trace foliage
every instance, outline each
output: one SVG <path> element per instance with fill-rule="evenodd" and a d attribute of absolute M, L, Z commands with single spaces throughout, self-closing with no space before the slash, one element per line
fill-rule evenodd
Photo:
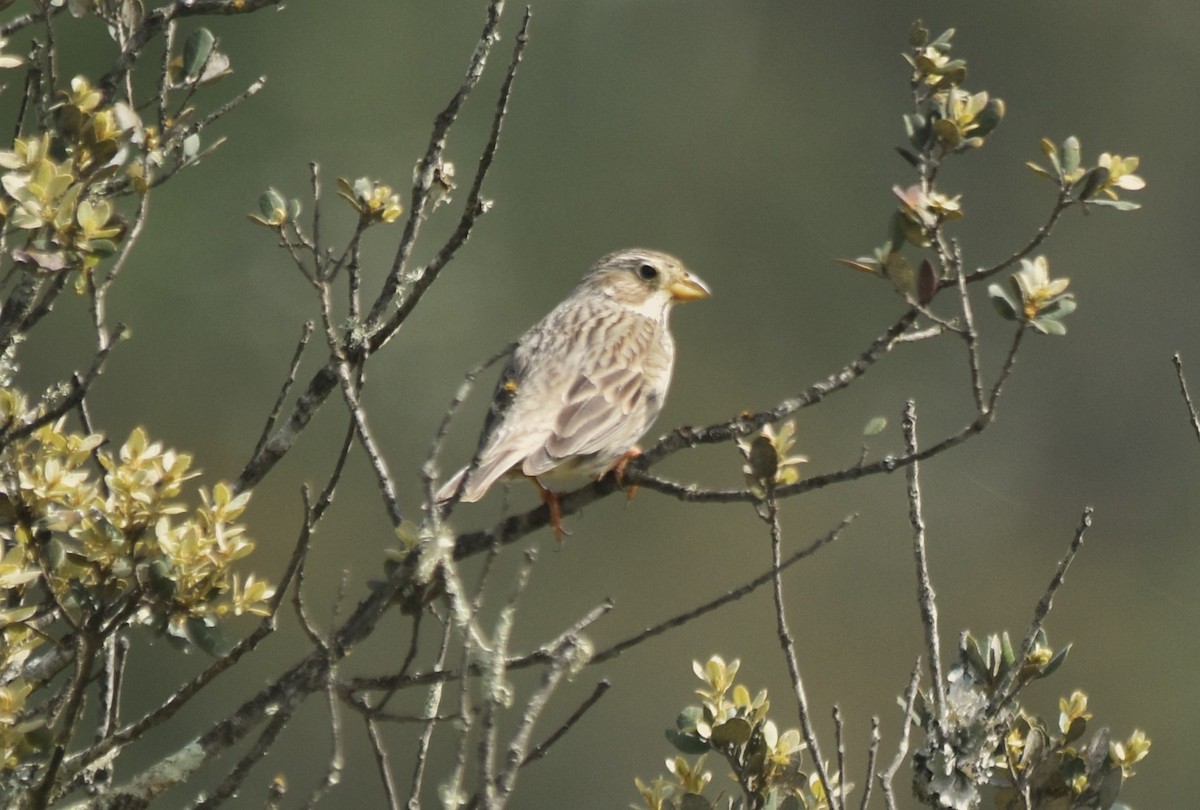
<path fill-rule="evenodd" d="M 410 806 L 435 793 L 446 806 L 504 807 L 523 767 L 540 757 L 604 694 L 605 681 L 565 725 L 535 745 L 534 727 L 557 687 L 591 666 L 770 583 L 801 727 L 782 731 L 766 697 L 735 681 L 739 665 L 715 656 L 693 668 L 704 684 L 668 736 L 683 754 L 667 761 L 670 777 L 637 784 L 644 805 L 657 810 L 728 808 L 842 810 L 850 787 L 821 755 L 808 712 L 782 597 L 781 572 L 838 537 L 846 523 L 784 560 L 779 503 L 812 490 L 903 468 L 907 472 L 919 578 L 926 584 L 917 466 L 987 428 L 1026 332 L 1060 336 L 1076 301 L 1038 250 L 1063 210 L 1136 209 L 1122 194 L 1143 188 L 1138 159 L 1105 152 L 1085 166 L 1077 139 L 1041 145 L 1048 167 L 1030 164 L 1057 189 L 1053 211 L 1035 237 L 1003 263 L 968 272 L 948 228 L 968 215 L 960 197 L 938 187 L 943 162 L 983 149 L 1004 119 L 1004 101 L 966 88 L 967 62 L 952 55 L 952 31 L 935 38 L 915 25 L 908 55 L 912 101 L 900 154 L 918 177 L 897 187 L 887 242 L 867 257 L 843 263 L 889 282 L 903 297 L 904 313 L 845 367 L 768 409 L 702 428 L 678 427 L 626 467 L 624 482 L 682 499 L 751 504 L 771 532 L 772 563 L 766 575 L 601 650 L 584 633 L 613 607 L 604 602 L 521 655 L 509 649 L 520 599 L 537 558 L 530 548 L 498 606 L 492 560 L 547 522 L 546 507 L 519 514 L 486 531 L 455 533 L 450 510 L 434 502 L 438 452 L 455 412 L 486 365 L 467 376 L 420 470 L 427 502 L 403 505 L 360 398 L 368 361 L 390 342 L 492 205 L 483 192 L 528 36 L 527 9 L 457 221 L 439 246 L 415 248 L 427 216 L 454 203 L 455 169 L 446 156 L 448 132 L 479 81 L 499 33 L 503 2 L 486 2 L 486 21 L 459 87 L 434 122 L 427 151 L 417 160 L 407 209 L 393 187 L 372 178 L 338 179 L 337 194 L 356 213 L 355 227 L 339 248 L 322 241 L 320 171 L 312 163 L 311 221 L 301 221 L 301 202 L 271 187 L 250 219 L 274 236 L 314 293 L 314 308 L 250 461 L 234 481 L 193 486 L 192 456 L 166 448 L 139 427 L 114 451 L 88 415 L 94 384 L 126 330 L 109 325 L 106 300 L 139 237 L 153 190 L 221 145 L 207 128 L 263 87 L 256 80 L 229 98 L 212 95 L 234 75 L 234 61 L 197 17 L 241 15 L 277 5 L 277 0 L 191 0 L 148 7 L 142 0 L 29 0 L 30 11 L 0 24 L 29 56 L 0 53 L 0 71 L 25 71 L 4 85 L 24 88 L 0 168 L 0 510 L 0 787 L 10 807 L 41 808 L 80 797 L 96 806 L 143 807 L 234 751 L 212 785 L 194 786 L 196 807 L 213 807 L 237 795 L 298 709 L 314 694 L 326 694 L 333 751 L 306 806 L 315 805 L 342 782 L 345 711 L 362 721 L 389 805 L 400 806 L 395 773 L 411 773 Z M 1099 729 L 1083 744 L 1089 715 L 1082 691 L 1063 699 L 1057 725 L 1029 713 L 1015 700 L 1024 686 L 1056 670 L 1066 654 L 1050 652 L 1041 629 L 1054 583 L 1025 643 L 1015 652 L 1003 634 L 980 645 L 965 636 L 957 663 L 941 673 L 932 589 L 921 599 L 931 677 L 922 693 L 915 677 L 905 699 L 903 734 L 920 733 L 910 761 L 916 793 L 934 807 L 977 807 L 986 789 L 1012 807 L 1108 807 L 1150 745 L 1140 730 L 1121 742 Z M 872 458 L 868 447 L 851 467 L 804 476 L 792 414 L 853 383 L 897 345 L 944 336 L 965 341 L 975 409 L 964 428 L 922 451 L 915 439 L 915 407 L 905 410 L 903 454 Z M 338 491 L 351 450 L 365 454 L 394 530 L 381 575 L 328 631 L 313 624 L 300 586 L 310 544 Z M 302 490 L 302 527 L 277 587 L 237 569 L 254 547 L 240 521 L 253 489 L 290 452 L 320 408 L 339 394 L 348 426 L 320 491 Z M 264 683 L 237 683 L 252 694 L 173 750 L 153 751 L 154 762 L 132 775 L 115 767 L 128 745 L 146 740 L 275 630 L 283 595 L 289 591 L 307 645 Z M 89 365 L 31 400 L 15 383 L 21 344 L 71 290 L 85 299 L 96 341 Z M 209 655 L 204 670 L 134 720 L 121 717 L 125 659 L 131 645 L 155 635 Z M 742 486 L 724 491 L 661 478 L 651 468 L 670 454 L 718 441 L 737 444 Z M 1015 329 L 998 376 L 985 387 L 969 287 L 1013 269 L 1009 290 L 992 283 L 988 297 Z M 54 32 L 78 20 L 102 23 L 113 46 L 104 65 L 64 78 Z M 350 674 L 340 666 L 386 615 L 409 632 L 407 654 L 386 672 Z M 363 272 L 362 239 L 368 233 L 399 233 L 392 265 L 371 277 Z M 411 763 L 391 760 L 381 728 L 416 722 L 421 729 Z M 557 498 L 565 515 L 619 490 L 614 475 Z M 408 718 L 388 708 L 394 695 L 417 691 L 422 714 Z M 875 738 L 862 803 L 878 777 L 889 807 L 892 770 L 875 774 Z M 229 644 L 230 620 L 245 614 L 262 618 L 250 633 Z M 309 345 L 325 353 L 311 378 L 294 390 Z M 437 773 L 429 766 L 436 737 L 458 753 Z M 739 795 L 714 782 L 708 761 L 727 764 Z M 463 577 L 460 560 L 486 554 L 481 577 Z M 540 675 L 523 696 L 511 674 L 525 667 Z M 287 780 L 269 779 L 268 806 L 280 806 Z M 883 435 L 888 420 L 875 418 L 863 435 Z M 368 279 L 383 278 L 373 299 L 364 298 Z M 844 768 L 839 720 L 837 770 Z"/>
<path fill-rule="evenodd" d="M 189 457 L 149 441 L 142 429 L 135 429 L 115 456 L 103 449 L 104 436 L 68 433 L 61 418 L 6 446 L 0 454 L 0 540 L 5 550 L 0 566 L 0 597 L 3 601 L 0 671 L 4 673 L 3 746 L 0 779 L 38 772 L 50 753 L 49 720 L 29 697 L 56 693 L 50 671 L 31 679 L 20 674 L 40 649 L 45 667 L 45 645 L 101 647 L 130 627 L 141 626 L 178 643 L 184 650 L 193 645 L 215 655 L 224 647 L 219 630 L 221 618 L 246 614 L 266 615 L 272 588 L 251 574 L 239 579 L 232 567 L 254 549 L 238 520 L 251 493 L 234 496 L 226 483 L 198 490 L 201 503 L 189 518 L 180 499 L 185 483 L 196 476 Z M 0 390 L 7 426 L 30 424 L 35 417 L 14 388 Z"/>
<path fill-rule="evenodd" d="M 705 757 L 711 752 L 723 758 L 732 769 L 730 775 L 742 792 L 742 798 L 726 797 L 721 807 L 790 810 L 827 810 L 830 806 L 824 786 L 814 771 L 807 773 L 801 770 L 803 754 L 806 748 L 797 729 L 780 730 L 768 716 L 770 706 L 765 689 L 751 697 L 745 685 L 733 681 L 741 661 L 726 662 L 719 656 L 712 656 L 706 663 L 693 662 L 694 673 L 706 684 L 696 691 L 702 701 L 681 711 L 674 729 L 667 731 L 667 737 L 682 754 L 703 754 L 691 765 L 681 756 L 666 760 L 673 779 L 656 778 L 649 784 L 636 780 L 643 806 L 652 810 L 702 810 L 719 806 L 702 795 L 711 781 L 711 773 L 704 770 Z M 829 788 L 844 797 L 854 786 L 841 784 L 836 773 Z"/>
<path fill-rule="evenodd" d="M 991 793 L 998 808 L 1112 808 L 1125 778 L 1132 774 L 1131 766 L 1147 754 L 1150 740 L 1136 730 L 1127 743 L 1111 743 L 1107 729 L 1096 731 L 1090 743 L 1082 744 L 1091 715 L 1087 710 L 1087 695 L 1077 690 L 1059 701 L 1060 715 L 1055 724 L 1028 711 L 1015 700 L 1007 700 L 1000 690 L 1011 684 L 1014 695 L 1030 683 L 1053 674 L 1067 658 L 1069 646 L 1056 651 L 1047 645 L 1045 634 L 1039 631 L 1032 648 L 1022 661 L 1018 661 L 1007 634 L 988 636 L 983 647 L 967 633 L 962 636 L 958 659 L 946 675 L 946 710 L 939 718 L 931 694 L 919 694 L 913 720 L 924 733 L 913 754 L 913 793 L 930 806 L 963 810 L 980 806 L 984 793 Z"/>
<path fill-rule="evenodd" d="M 1123 213 L 1139 208 L 1119 194 L 1144 188 L 1137 158 L 1103 153 L 1092 166 L 1083 165 L 1078 138 L 1069 137 L 1059 147 L 1044 139 L 1041 148 L 1051 168 L 1029 163 L 1030 168 L 1056 185 L 1056 201 L 1047 222 L 1028 243 L 999 265 L 970 272 L 964 268 L 961 245 L 947 231 L 966 216 L 962 199 L 937 187 L 944 161 L 983 148 L 1006 115 L 1001 99 L 966 90 L 967 60 L 952 56 L 953 29 L 933 39 L 919 22 L 910 31 L 909 65 L 913 111 L 903 117 L 907 144 L 896 151 L 917 174 L 917 183 L 892 188 L 900 204 L 891 217 L 890 238 L 870 256 L 840 263 L 885 279 L 934 327 L 914 334 L 913 341 L 953 333 L 966 341 L 978 417 L 972 425 L 936 446 L 943 449 L 987 427 L 1026 328 L 1047 335 L 1066 335 L 1063 319 L 1077 308 L 1067 278 L 1051 279 L 1047 256 L 1034 254 L 1065 209 L 1100 205 Z M 1079 690 L 1061 701 L 1057 725 L 1029 712 L 1017 699 L 1028 685 L 1055 672 L 1065 662 L 1070 646 L 1052 651 L 1041 626 L 1062 576 L 1081 543 L 1090 512 L 1044 597 L 1023 646 L 1015 651 L 1006 633 L 989 637 L 983 646 L 963 632 L 957 661 L 942 673 L 936 605 L 925 550 L 925 527 L 921 512 L 915 406 L 910 401 L 904 415 L 905 457 L 882 459 L 885 470 L 907 462 L 918 588 L 931 686 L 920 691 L 917 668 L 906 699 L 903 738 L 892 767 L 869 777 L 862 807 L 868 806 L 871 777 L 878 776 L 888 808 L 895 808 L 891 780 L 902 760 L 911 762 L 913 793 L 925 807 L 974 810 L 990 799 L 1004 810 L 1112 808 L 1133 765 L 1147 755 L 1151 743 L 1141 730 L 1118 743 L 1102 728 L 1085 743 L 1087 696 Z M 727 665 L 718 655 L 694 670 L 706 682 L 701 705 L 685 708 L 667 737 L 683 754 L 701 754 L 700 760 L 668 759 L 669 778 L 635 782 L 644 806 L 654 810 L 714 808 L 845 808 L 841 776 L 824 768 L 813 736 L 776 573 L 776 609 L 781 643 L 788 657 L 804 738 L 795 730 L 779 733 L 768 715 L 765 691 L 755 697 L 732 680 L 740 662 Z M 780 565 L 777 497 L 806 491 L 836 477 L 802 479 L 792 420 L 775 430 L 770 419 L 738 438 L 746 484 L 758 514 L 771 526 L 776 568 Z M 1011 293 L 993 282 L 986 290 L 997 314 L 1018 324 L 1003 369 L 989 390 L 983 385 L 979 344 L 968 288 L 1016 264 L 1021 268 L 1009 277 Z M 704 796 L 712 780 L 704 759 L 715 752 L 728 762 L 741 794 L 714 801 Z M 933 310 L 941 291 L 956 289 L 958 314 L 950 318 Z M 801 772 L 800 753 L 807 747 L 813 760 L 811 775 Z M 875 419 L 864 435 L 878 435 L 887 422 Z M 851 479 L 867 467 L 868 447 L 858 467 L 845 473 Z M 913 248 L 923 256 L 915 265 L 904 253 Z M 880 739 L 875 736 L 869 756 L 873 763 Z M 910 755 L 907 750 L 912 731 L 918 735 Z"/>

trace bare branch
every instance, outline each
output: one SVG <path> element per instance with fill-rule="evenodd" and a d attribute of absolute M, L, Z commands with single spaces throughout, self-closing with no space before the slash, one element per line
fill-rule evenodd
<path fill-rule="evenodd" d="M 596 686 L 593 691 L 568 718 L 565 722 L 542 742 L 536 746 L 529 752 L 521 763 L 521 768 L 543 758 L 551 747 L 569 732 L 572 727 L 601 699 L 611 686 L 611 682 L 603 678 Z"/>
<path fill-rule="evenodd" d="M 368 715 L 365 720 L 368 736 L 387 802 L 388 810 L 402 810 L 398 790 L 392 775 L 392 770 L 389 756 L 384 747 L 382 737 L 379 731 L 377 718 Z"/>
<path fill-rule="evenodd" d="M 1188 411 L 1193 430 L 1198 440 L 1200 440 L 1200 418 L 1190 395 L 1183 369 L 1182 359 L 1179 353 L 1173 354 L 1173 360 L 1182 395 Z"/>
<path fill-rule="evenodd" d="M 314 328 L 314 322 L 310 320 L 305 322 L 300 339 L 295 349 L 286 377 L 276 401 L 269 415 L 252 454 L 257 455 L 269 437 L 277 422 L 284 403 L 295 381 L 304 350 L 312 336 Z"/>
<path fill-rule="evenodd" d="M 896 804 L 892 783 L 896 774 L 906 758 L 908 752 L 910 732 L 912 725 L 912 718 L 920 680 L 921 660 L 918 658 L 914 666 L 908 686 L 905 691 L 902 723 L 901 738 L 898 744 L 895 756 L 886 770 L 878 776 L 887 809 L 896 810 Z"/>
<path fill-rule="evenodd" d="M 100 79 L 98 86 L 107 98 L 112 98 L 117 86 L 131 69 L 150 41 L 167 27 L 169 23 L 178 18 L 193 16 L 230 15 L 250 13 L 278 4 L 281 0 L 186 0 L 172 0 L 174 1 L 147 13 L 140 25 L 124 45 L 123 52 L 110 70 Z"/>
<path fill-rule="evenodd" d="M 438 709 L 441 703 L 444 686 L 444 681 L 437 681 L 430 686 L 430 693 L 425 705 L 426 722 L 418 741 L 417 751 L 414 760 L 414 769 L 407 806 L 408 810 L 420 810 L 420 797 L 432 736 L 438 723 Z M 444 629 L 439 653 L 433 668 L 435 672 L 444 672 L 450 646 L 451 634 L 449 624 Z"/>
<path fill-rule="evenodd" d="M 966 275 L 966 283 L 973 283 L 984 280 L 1017 264 L 1020 260 L 1029 256 L 1048 238 L 1062 212 L 1073 204 L 1069 186 L 1062 186 L 1054 206 L 1046 221 L 1041 225 L 1028 243 L 999 263 L 989 268 L 983 268 Z M 944 283 L 949 284 L 956 283 L 953 279 Z"/>
<path fill-rule="evenodd" d="M 945 716 L 946 704 L 946 688 L 941 665 L 936 598 L 929 573 L 925 539 L 926 529 L 922 512 L 918 462 L 907 467 L 907 492 L 910 519 L 913 529 L 913 553 L 916 566 L 917 582 L 917 596 L 924 630 L 934 697 L 934 707 L 939 727 Z M 910 399 L 906 404 L 902 422 L 906 453 L 915 456 L 918 450 L 915 403 Z"/>
<path fill-rule="evenodd" d="M 366 349 L 367 354 L 375 352 L 394 334 L 394 327 L 378 328 L 379 323 L 393 303 L 406 275 L 405 267 L 429 199 L 434 178 L 434 169 L 439 165 L 449 127 L 457 120 L 458 111 L 475 86 L 495 39 L 503 0 L 492 0 L 483 32 L 470 62 L 464 83 L 436 121 L 428 150 L 418 166 L 417 180 L 413 188 L 410 215 L 391 271 L 367 318 L 367 324 L 374 324 Z M 232 486 L 238 492 L 254 487 L 292 447 L 337 384 L 337 358 L 332 356 L 330 361 L 312 377 L 304 393 L 296 402 L 289 417 L 249 460 Z M 481 158 L 472 190 L 478 193 L 497 147 L 500 125 L 506 113 L 516 66 L 525 47 L 526 38 L 520 35 L 514 50 L 514 60 L 502 89 L 493 123 L 493 134 Z M 479 212 L 472 209 L 466 211 L 455 234 L 438 254 L 443 265 L 466 238 Z M 432 264 L 421 275 L 423 282 L 408 293 L 405 299 L 407 311 L 412 310 L 441 268 Z M 396 322 L 396 328 L 406 315 L 397 320 L 394 312 L 388 323 Z"/>
<path fill-rule="evenodd" d="M 470 393 L 478 376 L 498 361 L 510 355 L 517 345 L 513 342 L 470 371 L 466 376 L 446 410 L 433 439 L 429 453 L 421 470 L 421 474 L 427 503 L 434 504 L 434 494 L 437 475 L 437 461 L 451 423 Z M 441 516 L 446 518 L 457 503 L 459 495 L 457 491 L 440 509 Z M 478 463 L 474 459 L 467 472 Z"/>
<path fill-rule="evenodd" d="M 1088 506 L 1084 510 L 1072 541 L 1068 549 L 1036 607 L 1033 618 L 1015 660 L 1018 664 L 1010 668 L 997 688 L 990 702 L 989 711 L 993 712 L 1013 700 L 1022 685 L 1017 679 L 1022 668 L 1020 664 L 1027 659 L 1034 645 L 1040 630 L 1053 605 L 1053 598 L 1065 580 L 1065 574 L 1082 546 L 1086 530 L 1092 525 L 1093 508 Z"/>
<path fill-rule="evenodd" d="M 770 526 L 772 562 L 773 575 L 772 579 L 774 603 L 778 638 L 784 653 L 790 680 L 797 702 L 797 710 L 803 736 L 822 787 L 831 804 L 831 810 L 843 810 L 840 794 L 833 791 L 812 721 L 795 651 L 795 643 L 787 622 L 783 598 L 782 569 L 782 534 L 774 492 L 773 482 L 768 481 L 764 504 L 767 511 L 766 519 Z"/>
<path fill-rule="evenodd" d="M 331 671 L 329 684 L 326 689 L 327 705 L 329 716 L 331 739 L 331 751 L 325 774 L 322 780 L 313 790 L 308 799 L 301 807 L 308 808 L 315 808 L 341 780 L 345 765 L 344 746 L 338 700 L 335 688 L 335 673 Z"/>
<path fill-rule="evenodd" d="M 418 274 L 397 310 L 384 321 L 385 312 L 396 304 L 403 285 L 409 283 L 405 278 L 407 263 L 426 212 L 438 168 L 441 164 L 448 132 L 481 76 L 492 47 L 498 39 L 498 29 L 504 0 L 490 0 L 486 22 L 462 85 L 435 121 L 428 149 L 416 168 L 416 181 L 412 190 L 409 216 L 390 272 L 366 319 L 372 336 L 372 351 L 376 350 L 391 337 L 435 279 L 445 260 L 435 267 L 433 263 Z M 450 246 L 465 241 L 478 214 L 482 213 L 479 192 L 497 147 L 500 128 L 507 111 L 507 105 L 516 70 L 527 42 L 527 31 L 530 13 L 528 8 L 515 44 L 512 61 L 498 100 L 490 140 L 483 150 L 473 186 L 457 230 L 438 255 L 455 252 Z"/>
<path fill-rule="evenodd" d="M 38 417 L 30 422 L 14 426 L 0 435 L 0 449 L 30 435 L 46 424 L 50 424 L 77 407 L 83 400 L 94 381 L 101 373 L 105 363 L 114 345 L 125 333 L 127 328 L 122 324 L 118 324 L 106 346 L 95 354 L 91 368 L 81 377 L 73 375 L 70 392 Z"/>
<path fill-rule="evenodd" d="M 819 549 L 838 538 L 855 517 L 851 515 L 843 519 L 837 526 L 804 548 L 797 551 L 759 576 L 739 587 L 731 590 L 721 596 L 652 626 L 631 637 L 597 653 L 592 659 L 592 664 L 601 663 L 613 658 L 651 638 L 683 625 L 724 605 L 742 598 L 773 580 L 776 575 L 796 563 L 816 553 Z"/>
<path fill-rule="evenodd" d="M 880 731 L 880 724 L 878 716 L 871 716 L 871 733 L 866 766 L 866 776 L 864 780 L 863 792 L 860 804 L 860 810 L 868 810 L 873 788 L 875 769 L 881 740 Z"/>
<path fill-rule="evenodd" d="M 845 749 L 843 735 L 843 723 L 839 707 L 835 704 L 832 709 L 832 715 L 835 731 L 835 743 L 838 780 L 835 791 L 836 797 L 831 800 L 833 806 L 845 808 Z"/>

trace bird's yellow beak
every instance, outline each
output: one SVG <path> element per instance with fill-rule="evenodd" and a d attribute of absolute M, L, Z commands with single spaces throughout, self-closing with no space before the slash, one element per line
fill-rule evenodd
<path fill-rule="evenodd" d="M 711 293 L 707 285 L 697 277 L 685 272 L 680 278 L 669 285 L 668 289 L 673 299 L 680 301 L 685 301 L 701 299 L 709 297 Z"/>

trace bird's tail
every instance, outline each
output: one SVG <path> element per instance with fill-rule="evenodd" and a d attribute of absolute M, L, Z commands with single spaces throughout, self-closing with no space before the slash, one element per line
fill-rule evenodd
<path fill-rule="evenodd" d="M 442 503 L 451 499 L 463 486 L 469 467 L 464 467 L 451 476 L 442 486 L 435 495 L 435 502 Z"/>

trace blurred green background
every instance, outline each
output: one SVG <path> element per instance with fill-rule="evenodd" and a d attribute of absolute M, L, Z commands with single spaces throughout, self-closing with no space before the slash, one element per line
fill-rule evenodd
<path fill-rule="evenodd" d="M 895 200 L 890 189 L 913 178 L 891 148 L 902 142 L 908 71 L 900 56 L 912 20 L 958 29 L 955 51 L 970 63 L 969 88 L 1005 98 L 1009 115 L 985 148 L 946 165 L 943 190 L 964 194 L 960 236 L 968 269 L 993 264 L 1025 242 L 1051 209 L 1053 187 L 1024 168 L 1043 137 L 1079 136 L 1088 162 L 1104 151 L 1142 156 L 1143 211 L 1068 213 L 1045 248 L 1055 275 L 1070 277 L 1079 303 L 1064 339 L 1029 339 L 989 431 L 922 467 L 932 569 L 948 652 L 960 630 L 1022 633 L 1087 504 L 1096 506 L 1095 524 L 1047 623 L 1052 644 L 1075 643 L 1066 667 L 1026 693 L 1030 708 L 1055 718 L 1058 696 L 1085 689 L 1097 720 L 1121 738 L 1142 727 L 1154 746 L 1122 797 L 1138 810 L 1188 805 L 1197 713 L 1200 446 L 1192 435 L 1170 360 L 1178 350 L 1200 388 L 1195 137 L 1200 5 L 1184 0 L 1136 5 L 1106 0 L 1043 2 L 563 2 L 535 2 L 531 38 L 486 194 L 496 205 L 402 331 L 371 364 L 365 401 L 410 514 L 419 507 L 418 465 L 463 373 L 543 315 L 598 255 L 631 245 L 677 253 L 715 289 L 712 300 L 678 309 L 673 322 L 680 349 L 673 391 L 656 429 L 713 422 L 776 403 L 853 359 L 903 308 L 888 284 L 833 264 L 881 244 Z M 304 320 L 318 316 L 312 293 L 270 235 L 245 219 L 266 186 L 305 198 L 308 161 L 320 162 L 326 184 L 324 238 L 348 234 L 353 219 L 332 193 L 335 178 L 371 175 L 405 191 L 435 115 L 458 86 L 483 22 L 483 3 L 292 2 L 282 11 L 211 21 L 237 72 L 209 95 L 222 98 L 262 74 L 267 89 L 216 127 L 231 140 L 198 169 L 180 175 L 153 198 L 147 231 L 111 300 L 113 317 L 132 326 L 91 398 L 95 423 L 118 440 L 140 423 L 156 438 L 195 453 L 208 480 L 237 475 L 259 433 Z M 851 511 L 860 514 L 845 538 L 787 575 L 788 600 L 809 696 L 827 753 L 833 749 L 829 707 L 839 704 L 846 722 L 847 777 L 862 789 L 870 716 L 880 715 L 888 753 L 901 723 L 896 702 L 921 644 L 902 474 L 826 489 L 785 505 L 787 545 L 805 545 Z M 557 551 L 545 531 L 525 541 L 543 552 L 521 606 L 516 650 L 527 650 L 610 596 L 617 608 L 592 631 L 599 648 L 742 583 L 769 566 L 769 538 L 749 506 L 689 506 L 647 491 L 631 502 L 613 497 L 568 520 L 573 536 Z M 770 690 L 780 724 L 796 725 L 766 590 L 580 675 L 557 695 L 535 738 L 551 731 L 605 677 L 613 690 L 546 758 L 521 773 L 516 808 L 621 807 L 637 798 L 631 780 L 664 772 L 664 730 L 693 695 L 692 659 L 742 658 L 741 680 Z M 892 425 L 871 450 L 896 453 L 902 403 L 915 397 L 926 444 L 971 420 L 963 348 L 948 339 L 901 347 L 857 385 L 798 416 L 799 447 L 816 473 L 854 463 L 867 420 L 885 414 Z M 326 625 L 346 571 L 345 615 L 392 545 L 383 508 L 360 454 L 314 547 L 307 596 Z M 324 481 L 346 421 L 334 396 L 294 452 L 256 493 L 248 514 L 259 573 L 277 577 L 300 526 L 299 484 Z M 330 750 L 322 701 L 314 698 L 242 792 L 242 806 L 259 806 L 271 774 L 286 773 L 295 798 L 310 789 Z M 64 303 L 26 348 L 24 384 L 34 388 L 87 364 L 91 339 L 81 301 Z M 192 730 L 160 733 L 141 752 L 149 758 L 180 743 L 303 653 L 305 641 L 288 630 L 188 716 Z M 453 132 L 449 148 L 464 199 L 523 6 L 511 5 L 489 72 Z M 156 702 L 204 662 L 161 643 L 135 651 L 128 717 Z M 730 445 L 675 455 L 659 472 L 715 486 L 736 483 L 741 461 Z M 348 773 L 337 794 L 353 807 L 382 801 L 360 723 L 347 717 Z M 392 619 L 342 673 L 394 670 L 407 646 L 407 626 Z M 467 459 L 488 397 L 480 391 L 454 428 L 445 466 Z M 400 225 L 371 232 L 364 257 L 369 291 L 385 274 Z M 1011 327 L 995 317 L 978 289 L 975 301 L 993 374 Z M 82 72 L 103 32 L 95 22 L 61 26 Z M 457 219 L 457 204 L 434 214 L 414 258 L 427 260 Z M 490 524 L 505 508 L 500 493 L 455 515 L 460 529 Z M 418 725 L 387 729 L 403 786 Z M 502 600 L 517 550 L 509 549 L 493 586 Z M 509 498 L 523 508 L 533 496 L 521 486 Z M 518 676 L 518 712 L 532 679 Z"/>

